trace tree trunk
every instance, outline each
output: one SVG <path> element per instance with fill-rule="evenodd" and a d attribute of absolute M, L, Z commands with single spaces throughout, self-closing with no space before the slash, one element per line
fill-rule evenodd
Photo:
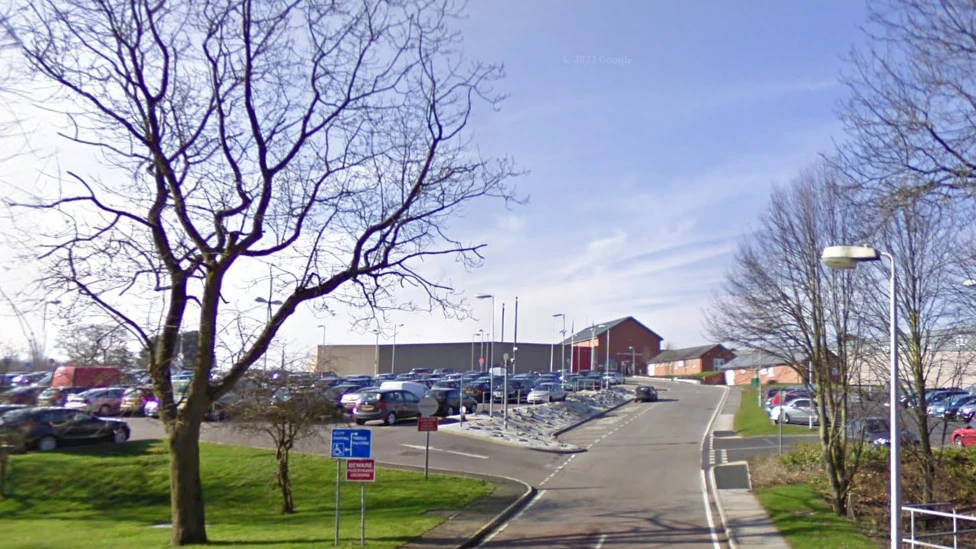
<path fill-rule="evenodd" d="M 277 468 L 277 484 L 281 490 L 282 498 L 282 514 L 289 514 L 294 513 L 294 505 L 289 472 L 289 452 L 287 448 L 279 446 L 276 452 Z"/>
<path fill-rule="evenodd" d="M 187 418 L 173 423 L 169 435 L 172 527 L 172 545 L 177 546 L 207 543 L 205 520 L 205 512 L 200 473 L 199 442 L 200 420 Z"/>

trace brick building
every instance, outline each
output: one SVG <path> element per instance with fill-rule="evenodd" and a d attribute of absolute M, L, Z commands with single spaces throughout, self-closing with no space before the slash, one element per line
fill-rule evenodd
<path fill-rule="evenodd" d="M 710 371 L 715 371 L 735 358 L 735 354 L 720 344 L 710 344 L 702 346 L 662 351 L 648 362 L 647 374 L 653 376 L 678 376 Z"/>
<path fill-rule="evenodd" d="M 628 316 L 608 322 L 597 323 L 581 330 L 564 340 L 556 349 L 557 358 L 561 356 L 561 346 L 566 346 L 566 369 L 572 371 L 587 370 L 606 370 L 609 349 L 609 370 L 619 370 L 631 375 L 636 371 L 643 372 L 648 360 L 660 353 L 662 337 L 632 317 Z"/>
<path fill-rule="evenodd" d="M 717 369 L 725 372 L 725 385 L 750 385 L 758 377 L 760 385 L 765 385 L 770 383 L 785 384 L 802 384 L 803 380 L 800 371 L 807 371 L 808 361 L 795 365 L 789 365 L 781 358 L 765 351 L 741 351 L 736 354 L 735 358 Z"/>

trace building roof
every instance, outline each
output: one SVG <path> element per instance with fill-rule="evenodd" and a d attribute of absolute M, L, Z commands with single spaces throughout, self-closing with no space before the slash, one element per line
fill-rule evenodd
<path fill-rule="evenodd" d="M 722 346 L 719 344 L 711 344 L 702 346 L 679 349 L 672 349 L 663 351 L 651 359 L 647 364 L 654 364 L 674 362 L 684 360 L 690 360 L 699 358 L 714 348 Z"/>
<path fill-rule="evenodd" d="M 772 367 L 787 364 L 781 357 L 765 351 L 752 351 L 740 351 L 733 360 L 717 368 L 719 370 L 755 369 Z"/>
<path fill-rule="evenodd" d="M 598 338 L 609 330 L 628 320 L 632 320 L 640 326 L 652 334 L 660 340 L 664 340 L 661 336 L 631 316 L 629 316 L 606 322 L 599 322 L 581 329 L 571 336 L 562 341 L 560 345 L 572 344 L 574 342 L 586 341 Z M 598 327 L 601 325 L 605 326 L 602 328 Z"/>

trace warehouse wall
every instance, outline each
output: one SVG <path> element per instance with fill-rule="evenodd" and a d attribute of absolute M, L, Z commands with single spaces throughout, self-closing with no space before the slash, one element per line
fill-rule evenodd
<path fill-rule="evenodd" d="M 481 369 L 478 363 L 480 343 L 475 343 L 473 347 L 470 343 L 423 343 L 419 344 L 396 344 L 394 359 L 393 345 L 379 345 L 379 373 L 405 373 L 416 367 L 435 368 L 453 368 L 459 370 Z M 376 373 L 376 347 L 372 345 L 319 345 L 317 349 L 317 370 L 322 371 L 331 370 L 340 375 L 364 374 L 369 375 Z M 550 344 L 519 343 L 514 372 L 550 371 Z M 504 353 L 512 354 L 512 343 L 496 343 L 494 350 L 494 364 L 501 366 Z M 554 369 L 558 369 L 560 351 L 558 345 L 555 349 Z M 488 344 L 485 348 L 485 363 L 488 363 Z M 474 355 L 472 361 L 472 347 Z"/>

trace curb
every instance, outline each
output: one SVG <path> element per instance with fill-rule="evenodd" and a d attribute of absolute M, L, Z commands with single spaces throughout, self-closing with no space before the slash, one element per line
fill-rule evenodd
<path fill-rule="evenodd" d="M 731 549 L 739 549 L 739 545 L 733 529 L 729 525 L 729 523 L 725 508 L 720 495 L 720 491 L 717 487 L 715 475 L 715 468 L 714 466 L 709 469 L 709 477 L 716 506 L 718 510 L 720 519 L 722 523 L 727 543 Z M 748 472 L 748 464 L 747 469 Z"/>
<path fill-rule="evenodd" d="M 550 436 L 554 438 L 577 427 L 594 419 L 601 417 L 610 412 L 632 402 L 633 398 L 631 397 L 614 406 L 606 409 L 594 415 L 574 423 L 568 426 L 553 431 Z"/>
<path fill-rule="evenodd" d="M 512 516 L 533 497 L 537 494 L 537 489 L 525 482 L 511 477 L 445 469 L 431 469 L 429 471 L 436 474 L 444 474 L 489 480 L 494 479 L 500 479 L 519 484 L 525 487 L 525 491 L 519 498 L 504 509 L 464 541 L 456 546 L 456 549 L 468 549 L 475 546 L 491 532 Z M 423 471 L 424 467 L 410 465 L 382 462 L 377 461 L 376 465 L 388 468 L 412 471 Z"/>

